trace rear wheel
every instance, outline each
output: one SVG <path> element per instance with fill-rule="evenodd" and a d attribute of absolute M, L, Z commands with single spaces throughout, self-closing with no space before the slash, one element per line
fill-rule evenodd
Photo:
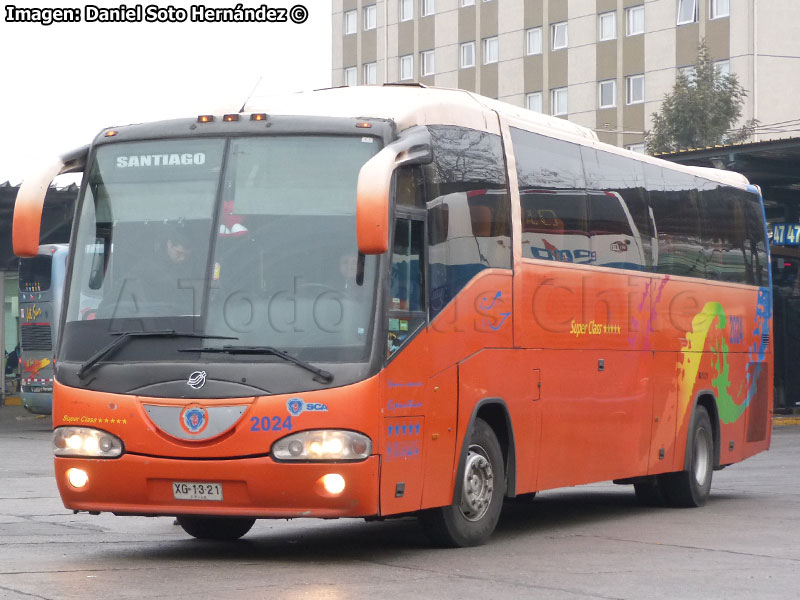
<path fill-rule="evenodd" d="M 177 521 L 187 534 L 199 539 L 230 541 L 238 539 L 247 533 L 255 523 L 255 519 L 251 518 L 225 517 L 211 517 L 182 515 L 177 517 Z"/>
<path fill-rule="evenodd" d="M 476 419 L 470 438 L 464 466 L 459 475 L 462 485 L 462 493 L 455 504 L 422 512 L 420 517 L 428 535 L 437 544 L 449 547 L 462 547 L 480 545 L 487 541 L 496 527 L 502 507 L 505 490 L 505 476 L 502 452 L 496 436 L 490 426 L 481 419 Z"/>
<path fill-rule="evenodd" d="M 687 462 L 689 466 L 688 470 L 677 473 L 662 475 L 660 479 L 660 484 L 663 489 L 668 504 L 679 507 L 698 507 L 704 505 L 709 495 L 713 473 L 714 451 L 713 431 L 708 413 L 704 407 L 697 406 L 689 433 L 689 443 L 687 449 Z"/>

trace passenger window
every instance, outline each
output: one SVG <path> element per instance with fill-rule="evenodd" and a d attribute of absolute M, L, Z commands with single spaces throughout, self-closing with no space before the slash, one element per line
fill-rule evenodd
<path fill-rule="evenodd" d="M 735 189 L 735 194 L 743 201 L 746 223 L 746 232 L 747 238 L 745 246 L 745 260 L 747 267 L 748 279 L 747 283 L 762 286 L 769 286 L 769 266 L 767 258 L 766 235 L 763 210 L 756 194 Z"/>
<path fill-rule="evenodd" d="M 702 224 L 703 244 L 706 257 L 706 278 L 713 280 L 740 283 L 747 283 L 745 259 L 745 226 L 744 205 L 732 193 L 733 189 L 720 186 L 713 182 L 704 182 L 700 194 L 700 202 L 703 219 Z"/>
<path fill-rule="evenodd" d="M 585 194 L 570 192 L 521 190 L 523 256 L 536 259 L 587 264 L 594 263 L 594 257 L 591 250 L 588 234 Z"/>
<path fill-rule="evenodd" d="M 660 273 L 705 278 L 705 262 L 700 230 L 700 217 L 697 202 L 696 182 L 694 176 L 678 171 L 667 170 L 650 165 L 646 172 L 646 179 L 650 206 L 653 213 L 654 225 L 658 241 L 658 253 L 656 271 Z"/>
<path fill-rule="evenodd" d="M 516 159 L 522 215 L 522 257 L 585 264 L 595 264 L 596 256 L 591 247 L 588 228 L 588 219 L 584 177 L 579 146 L 512 127 L 511 134 Z"/>
<path fill-rule="evenodd" d="M 434 162 L 424 168 L 428 228 L 428 252 L 431 319 L 440 312 L 470 280 L 485 268 L 511 268 L 510 211 L 502 143 L 499 136 L 466 128 L 447 126 L 429 126 L 433 146 Z"/>
<path fill-rule="evenodd" d="M 644 172 L 641 162 L 587 147 L 580 147 L 588 190 L 589 212 L 589 232 L 592 250 L 596 257 L 596 265 L 645 271 L 650 269 L 653 262 L 653 241 L 645 191 Z"/>
<path fill-rule="evenodd" d="M 424 221 L 398 217 L 395 224 L 394 239 L 391 269 L 391 279 L 388 318 L 388 340 L 387 347 L 388 355 L 392 355 L 416 330 L 426 322 L 424 295 L 424 255 L 423 250 L 424 240 L 423 235 Z"/>

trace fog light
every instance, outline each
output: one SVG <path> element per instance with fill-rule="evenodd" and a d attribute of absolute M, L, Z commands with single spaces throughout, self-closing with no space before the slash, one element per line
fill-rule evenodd
<path fill-rule="evenodd" d="M 88 474 L 81 469 L 75 468 L 69 468 L 66 473 L 67 479 L 71 486 L 78 489 L 85 487 L 88 482 Z"/>
<path fill-rule="evenodd" d="M 339 495 L 345 490 L 345 480 L 340 474 L 332 473 L 324 475 L 321 479 L 323 486 L 326 492 L 333 495 Z"/>
<path fill-rule="evenodd" d="M 292 440 L 288 445 L 288 450 L 292 457 L 296 457 L 301 455 L 304 449 L 302 442 L 296 440 Z"/>

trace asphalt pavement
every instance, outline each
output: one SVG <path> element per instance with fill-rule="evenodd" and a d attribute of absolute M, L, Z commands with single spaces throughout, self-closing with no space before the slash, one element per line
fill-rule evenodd
<path fill-rule="evenodd" d="M 242 540 L 228 544 L 191 539 L 169 517 L 155 518 L 76 514 L 63 508 L 53 479 L 49 418 L 31 416 L 18 406 L 0 408 L 0 600 L 55 600 L 168 598 L 172 600 L 283 599 L 336 600 L 354 598 L 463 600 L 475 598 L 618 599 L 672 599 L 779 600 L 798 597 L 797 570 L 800 565 L 800 523 L 794 511 L 800 508 L 800 427 L 774 427 L 771 450 L 714 474 L 711 497 L 702 509 L 670 509 L 638 506 L 631 487 L 602 483 L 543 492 L 532 503 L 507 502 L 495 535 L 484 547 L 451 550 L 431 547 L 420 524 L 412 518 L 367 523 L 362 520 L 260 520 Z"/>

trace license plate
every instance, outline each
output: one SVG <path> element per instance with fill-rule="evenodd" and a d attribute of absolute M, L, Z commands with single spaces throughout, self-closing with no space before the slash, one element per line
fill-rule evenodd
<path fill-rule="evenodd" d="M 223 501 L 222 483 L 182 482 L 172 482 L 173 495 L 176 500 L 220 501 Z"/>

